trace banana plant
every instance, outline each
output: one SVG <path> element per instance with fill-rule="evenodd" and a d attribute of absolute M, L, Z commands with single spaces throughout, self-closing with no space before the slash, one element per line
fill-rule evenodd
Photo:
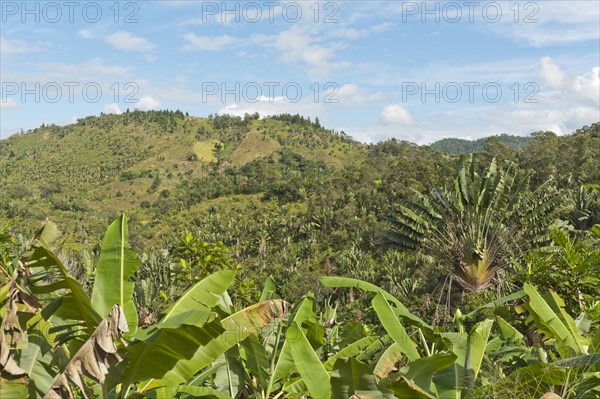
<path fill-rule="evenodd" d="M 439 331 L 409 312 L 406 307 L 390 294 L 368 283 L 347 278 L 331 276 L 321 278 L 322 283 L 330 288 L 355 287 L 372 295 L 372 306 L 384 330 L 392 340 L 391 344 L 381 355 L 374 368 L 375 374 L 379 379 L 387 380 L 387 386 L 399 398 L 461 398 L 465 391 L 474 387 L 483 361 L 494 320 L 488 319 L 474 325 L 468 333 L 464 330 L 462 317 L 459 311 L 455 318 L 457 332 Z M 398 372 L 392 372 L 398 364 Z"/>
<path fill-rule="evenodd" d="M 238 397 L 248 395 L 257 398 L 276 398 L 284 396 L 289 398 L 312 397 L 348 397 L 355 393 L 372 394 L 376 397 L 382 397 L 381 389 L 377 385 L 376 379 L 366 362 L 359 360 L 369 349 L 373 352 L 382 347 L 378 344 L 378 337 L 367 335 L 362 325 L 355 323 L 347 323 L 348 328 L 338 331 L 330 312 L 317 316 L 315 300 L 313 294 L 308 294 L 293 306 L 286 317 L 275 320 L 259 334 L 250 336 L 226 352 L 213 363 L 212 378 L 194 379 L 191 383 L 213 386 L 229 397 Z M 275 288 L 273 280 L 268 278 L 262 296 L 264 298 L 273 297 Z M 368 371 L 370 378 L 362 376 L 363 371 Z M 327 345 L 328 338 L 334 341 L 331 345 Z M 390 390 L 387 397 L 393 397 Z"/>
<path fill-rule="evenodd" d="M 0 312 L 2 323 L 2 361 L 3 377 L 6 377 L 7 366 L 19 364 L 17 368 L 9 367 L 9 376 L 22 378 L 10 381 L 11 389 L 3 392 L 11 392 L 9 397 L 18 398 L 22 397 L 43 398 L 50 390 L 62 368 L 68 361 L 68 352 L 77 351 L 102 319 L 93 309 L 89 300 L 80 284 L 68 274 L 67 270 L 50 248 L 59 234 L 53 223 L 46 223 L 25 245 L 24 250 L 10 262 L 0 265 L 0 275 L 7 284 L 2 286 L 2 297 Z M 11 339 L 7 346 L 6 338 L 7 335 Z"/>
<path fill-rule="evenodd" d="M 222 270 L 209 275 L 174 300 L 153 326 L 138 327 L 131 279 L 139 265 L 127 242 L 127 220 L 123 215 L 110 226 L 104 240 L 91 300 L 52 250 L 58 231 L 49 223 L 11 259 L 3 255 L 0 265 L 0 398 L 144 398 L 160 399 L 205 397 L 246 399 L 367 397 L 372 398 L 485 398 L 519 392 L 530 398 L 554 392 L 564 398 L 594 398 L 600 396 L 600 332 L 590 337 L 595 327 L 592 315 L 582 314 L 574 319 L 565 309 L 564 301 L 554 291 L 543 292 L 527 282 L 519 291 L 463 315 L 457 310 L 453 324 L 444 329 L 431 325 L 409 311 L 401 301 L 373 284 L 345 277 L 329 276 L 321 278 L 325 287 L 360 290 L 370 296 L 374 325 L 345 320 L 328 301 L 321 307 L 309 293 L 292 307 L 277 296 L 275 280 L 268 278 L 259 302 L 240 310 L 235 309 L 227 291 L 237 277 L 234 271 Z M 532 331 L 520 331 L 503 318 L 480 319 L 481 310 L 517 301 L 516 312 Z"/>
<path fill-rule="evenodd" d="M 46 225 L 30 242 L 23 255 L 9 265 L 2 264 L 2 290 L 1 324 L 2 328 L 2 394 L 10 397 L 73 398 L 79 394 L 85 397 L 116 395 L 123 398 L 135 395 L 172 397 L 179 392 L 195 395 L 210 392 L 209 388 L 186 383 L 229 349 L 250 336 L 257 333 L 274 319 L 286 315 L 288 304 L 280 299 L 269 299 L 234 313 L 226 291 L 236 275 L 230 271 L 221 271 L 210 275 L 187 291 L 165 314 L 157 325 L 145 330 L 138 330 L 137 313 L 133 300 L 133 284 L 130 280 L 140 263 L 128 245 L 127 219 L 122 216 L 110 226 L 104 239 L 91 300 L 77 281 L 72 278 L 48 245 L 57 234 L 52 225 Z M 22 348 L 18 348 L 19 340 L 25 334 L 32 336 Z M 5 342 L 7 336 L 11 338 L 11 342 Z M 27 320 L 23 326 L 19 320 Z"/>
<path fill-rule="evenodd" d="M 297 371 L 297 366 L 292 355 L 291 346 L 291 341 L 288 337 L 287 332 L 292 324 L 299 325 L 301 330 L 306 332 L 317 328 L 317 317 L 314 310 L 315 306 L 314 296 L 308 295 L 297 303 L 282 317 L 273 320 L 261 331 L 255 335 L 250 335 L 224 352 L 212 363 L 213 371 L 213 385 L 222 392 L 231 397 L 236 397 L 245 391 L 251 391 L 256 398 L 270 398 L 274 393 L 277 397 L 283 394 L 283 387 Z M 267 279 L 261 298 L 276 298 L 275 287 L 273 279 Z M 312 338 L 312 342 L 317 345 L 318 338 Z M 199 383 L 196 378 L 193 383 Z"/>
<path fill-rule="evenodd" d="M 94 310 L 101 315 L 107 314 L 114 305 L 119 305 L 124 313 L 130 333 L 135 333 L 138 326 L 138 317 L 133 298 L 134 281 L 129 281 L 141 264 L 137 258 L 136 253 L 132 251 L 128 243 L 128 228 L 126 216 L 123 214 L 110 225 L 104 237 L 95 274 L 95 279 L 91 299 Z"/>

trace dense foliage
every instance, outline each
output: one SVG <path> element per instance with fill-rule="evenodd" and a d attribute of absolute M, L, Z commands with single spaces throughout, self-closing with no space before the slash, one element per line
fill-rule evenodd
<path fill-rule="evenodd" d="M 550 132 L 533 133 L 521 147 L 501 136 L 488 138 L 477 153 L 459 157 L 393 139 L 369 146 L 321 126 L 319 120 L 286 114 L 272 117 L 215 115 L 202 119 L 178 111 L 131 112 L 85 118 L 70 126 L 45 126 L 0 142 L 0 316 L 2 325 L 0 398 L 143 397 L 327 398 L 356 397 L 444 398 L 539 397 L 552 392 L 564 398 L 594 398 L 599 396 L 600 240 L 600 122 L 563 137 Z"/>
<path fill-rule="evenodd" d="M 90 296 L 60 260 L 60 235 L 53 224 L 46 224 L 33 238 L 22 243 L 2 230 L 0 274 L 2 283 L 0 355 L 2 398 L 188 398 L 199 397 L 224 398 L 345 398 L 353 396 L 375 398 L 458 398 L 531 397 L 596 398 L 600 393 L 600 301 L 586 287 L 589 282 L 574 280 L 573 288 L 582 294 L 582 312 L 575 320 L 565 309 L 563 299 L 553 291 L 541 291 L 527 282 L 514 292 L 463 315 L 457 308 L 452 321 L 444 326 L 431 324 L 410 311 L 399 299 L 373 284 L 347 277 L 325 276 L 319 282 L 327 291 L 327 299 L 321 303 L 309 292 L 292 305 L 278 298 L 276 281 L 267 278 L 258 302 L 239 310 L 240 301 L 232 300 L 227 290 L 238 279 L 225 258 L 205 254 L 215 250 L 186 236 L 181 245 L 182 269 L 173 273 L 187 276 L 189 262 L 196 263 L 204 279 L 194 279 L 189 288 L 174 295 L 172 304 L 163 310 L 157 320 L 140 311 L 143 296 L 154 284 L 136 273 L 142 268 L 137 256 L 129 247 L 127 218 L 123 215 L 108 227 L 100 253 Z M 598 275 L 598 245 L 600 241 L 600 225 L 595 225 L 588 245 L 571 246 L 555 228 L 554 235 L 563 253 L 571 259 L 592 259 L 588 273 Z M 342 299 L 348 290 L 356 296 L 347 305 L 364 310 L 364 316 L 351 315 Z"/>
<path fill-rule="evenodd" d="M 485 151 L 491 146 L 498 145 L 502 145 L 514 150 L 521 150 L 526 148 L 530 143 L 532 139 L 531 137 L 512 136 L 505 134 L 474 140 L 470 140 L 455 138 L 446 138 L 435 142 L 430 145 L 432 149 L 449 154 L 466 154 Z"/>
<path fill-rule="evenodd" d="M 163 253 L 170 263 L 179 263 L 176 253 L 182 233 L 188 230 L 195 239 L 211 243 L 222 242 L 244 274 L 259 282 L 271 274 L 283 284 L 282 291 L 288 299 L 297 299 L 316 283 L 317 276 L 329 267 L 332 272 L 371 281 L 393 292 L 407 291 L 430 295 L 437 286 L 417 278 L 400 283 L 408 276 L 429 275 L 432 271 L 410 253 L 400 256 L 387 250 L 382 232 L 389 228 L 388 221 L 401 215 L 400 203 L 418 200 L 419 194 L 449 188 L 462 162 L 456 158 L 405 142 L 392 140 L 372 145 L 361 144 L 299 115 L 282 115 L 260 119 L 255 114 L 243 118 L 223 115 L 195 118 L 178 111 L 135 111 L 122 114 L 82 118 L 74 126 L 47 126 L 0 141 L 0 167 L 3 171 L 0 195 L 0 223 L 18 219 L 11 231 L 32 234 L 41 220 L 50 219 L 58 223 L 67 234 L 65 246 L 82 266 L 99 249 L 104 227 L 121 212 L 127 212 L 132 222 L 132 247 L 141 252 Z M 594 161 L 600 157 L 600 123 L 564 137 L 548 133 L 535 133 L 526 151 L 513 150 L 500 143 L 492 143 L 476 156 L 479 174 L 494 157 L 499 170 L 512 161 L 515 174 L 529 173 L 527 184 L 519 189 L 525 196 L 546 182 L 563 201 L 555 218 L 569 221 L 576 229 L 586 230 L 599 221 L 598 183 L 600 176 Z M 253 296 L 255 300 L 259 290 L 247 285 Z M 386 273 L 377 265 L 385 264 Z"/>

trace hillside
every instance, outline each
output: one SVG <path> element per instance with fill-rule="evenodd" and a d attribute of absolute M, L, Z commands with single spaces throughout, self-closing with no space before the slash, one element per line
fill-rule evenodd
<path fill-rule="evenodd" d="M 97 222 L 100 227 L 120 211 L 131 212 L 143 223 L 155 222 L 155 214 L 149 207 L 158 203 L 169 208 L 179 200 L 187 206 L 221 196 L 224 192 L 249 194 L 261 191 L 279 175 L 300 167 L 307 174 L 312 169 L 339 168 L 354 160 L 364 159 L 366 147 L 318 126 L 303 117 L 289 115 L 259 120 L 255 117 L 240 118 L 225 116 L 202 118 L 190 117 L 178 111 L 135 111 L 117 115 L 88 116 L 69 126 L 46 126 L 0 141 L 0 166 L 2 177 L 3 218 L 21 217 L 28 226 L 50 217 L 65 226 L 74 227 L 73 214 Z M 224 187 L 222 176 L 240 174 L 232 187 Z M 245 173 L 252 176 L 250 183 L 242 177 Z"/>
<path fill-rule="evenodd" d="M 402 289 L 398 281 L 380 280 L 393 271 L 379 268 L 410 263 L 411 259 L 386 251 L 382 233 L 388 226 L 388 217 L 397 214 L 402 203 L 439 186 L 452 187 L 457 168 L 463 161 L 459 157 L 394 139 L 371 145 L 361 144 L 295 114 L 264 118 L 220 116 L 192 117 L 177 111 L 137 111 L 118 115 L 91 116 L 64 127 L 46 126 L 0 141 L 0 167 L 3 171 L 0 192 L 0 227 L 12 222 L 10 231 L 30 235 L 46 219 L 56 222 L 62 231 L 63 248 L 82 263 L 98 250 L 106 226 L 123 212 L 129 217 L 130 243 L 148 261 L 181 251 L 182 235 L 188 230 L 197 242 L 224 243 L 226 252 L 245 272 L 248 293 L 256 294 L 255 283 L 272 274 L 282 283 L 281 293 L 293 299 L 314 288 L 318 277 L 325 270 L 382 284 L 392 290 Z M 581 189 L 600 184 L 600 122 L 563 137 L 547 131 L 533 134 L 527 151 L 516 151 L 495 140 L 475 157 L 482 168 L 495 158 L 500 166 L 513 161 L 520 169 L 533 171 L 528 183 L 532 190 L 551 178 L 553 190 L 561 189 L 564 202 L 560 217 L 583 227 L 600 218 L 600 200 L 581 196 Z"/>
<path fill-rule="evenodd" d="M 69 126 L 45 126 L 0 141 L 0 167 L 2 174 L 0 197 L 0 225 L 13 219 L 21 231 L 33 231 L 42 220 L 51 219 L 62 227 L 75 248 L 97 246 L 106 225 L 124 211 L 130 218 L 134 246 L 164 246 L 176 242 L 184 230 L 199 230 L 205 240 L 226 242 L 242 258 L 256 255 L 256 249 L 295 229 L 300 220 L 308 220 L 321 235 L 327 233 L 320 245 L 329 253 L 337 253 L 348 245 L 343 240 L 362 242 L 367 246 L 376 245 L 378 232 L 385 223 L 385 216 L 395 210 L 394 202 L 416 190 L 421 192 L 446 183 L 456 167 L 458 158 L 431 150 L 439 147 L 420 147 L 407 142 L 391 140 L 373 145 L 361 144 L 298 115 L 284 115 L 259 119 L 257 115 L 242 118 L 229 116 L 192 117 L 179 111 L 136 111 L 115 115 L 89 116 Z M 480 152 L 484 163 L 492 157 L 518 162 L 522 167 L 537 170 L 533 183 L 538 184 L 553 174 L 557 179 L 575 177 L 578 182 L 597 183 L 600 179 L 595 163 L 600 149 L 597 124 L 569 136 L 559 137 L 550 132 L 538 133 L 528 138 L 497 136 L 498 141 L 522 145 L 530 141 L 529 151 L 521 154 L 506 145 L 486 145 Z M 282 218 L 268 233 L 260 233 L 257 226 Z M 294 238 L 303 243 L 311 234 L 298 230 Z M 237 220 L 242 213 L 245 221 Z"/>
<path fill-rule="evenodd" d="M 492 136 L 475 140 L 470 140 L 455 138 L 445 138 L 431 144 L 429 148 L 448 154 L 466 154 L 484 151 L 489 144 L 490 140 L 496 140 L 501 143 L 514 150 L 520 150 L 526 148 L 530 143 L 532 139 L 530 136 L 525 137 L 519 136 L 515 136 L 504 134 Z"/>

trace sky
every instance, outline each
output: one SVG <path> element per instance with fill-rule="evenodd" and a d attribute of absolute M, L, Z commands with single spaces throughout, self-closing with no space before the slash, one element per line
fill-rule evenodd
<path fill-rule="evenodd" d="M 600 120 L 600 1 L 354 1 L 88 1 L 1 1 L 0 11 L 0 138 L 45 124 L 66 125 L 84 116 L 123 112 L 128 109 L 178 109 L 196 116 L 255 113 L 262 115 L 288 113 L 317 117 L 323 126 L 345 132 L 361 142 L 376 142 L 394 137 L 424 145 L 446 137 L 473 139 L 501 133 L 524 135 L 543 129 L 565 134 Z"/>

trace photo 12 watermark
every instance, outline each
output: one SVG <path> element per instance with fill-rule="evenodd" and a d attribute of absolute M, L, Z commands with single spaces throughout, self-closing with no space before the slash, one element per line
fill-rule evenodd
<path fill-rule="evenodd" d="M 402 91 L 401 98 L 402 103 L 412 103 L 416 102 L 425 103 L 456 103 L 463 102 L 474 103 L 478 102 L 495 103 L 501 102 L 502 100 L 517 103 L 538 103 L 539 99 L 535 97 L 539 92 L 539 85 L 534 82 L 514 82 L 501 84 L 497 82 L 475 82 L 471 81 L 463 82 L 402 82 L 400 86 Z"/>
<path fill-rule="evenodd" d="M 46 23 L 50 24 L 83 22 L 88 23 L 111 22 L 117 24 L 132 24 L 139 23 L 140 2 L 129 1 L 125 2 L 109 1 L 59 1 L 1 1 L 0 6 L 0 20 L 3 24 L 12 23 Z"/>
<path fill-rule="evenodd" d="M 460 2 L 452 1 L 403 1 L 401 4 L 401 23 L 413 22 L 430 23 L 458 23 L 463 22 L 473 23 L 477 22 L 494 23 L 506 22 L 519 23 L 538 23 L 539 4 L 535 2 L 497 2 L 493 1 L 489 2 L 467 1 Z"/>
<path fill-rule="evenodd" d="M 267 21 L 271 23 L 279 20 L 289 23 L 297 23 L 302 20 L 317 23 L 333 24 L 339 22 L 340 2 L 330 1 L 323 2 L 311 1 L 290 2 L 268 1 L 259 2 L 253 1 L 202 1 L 201 4 L 200 16 L 194 20 L 198 22 L 207 24 L 206 23 L 216 22 L 225 24 L 234 22 L 237 23 L 257 23 L 263 21 Z"/>
<path fill-rule="evenodd" d="M 312 82 L 302 84 L 294 81 L 282 82 L 274 81 L 252 82 L 213 82 L 201 82 L 201 97 L 203 103 L 214 102 L 228 103 L 232 102 L 237 103 L 278 102 L 293 103 L 297 103 L 304 99 L 317 103 L 339 103 L 337 96 L 339 89 L 339 85 L 334 82 Z"/>
<path fill-rule="evenodd" d="M 81 100 L 87 103 L 97 103 L 101 101 L 119 103 L 119 102 L 135 104 L 139 101 L 137 96 L 140 90 L 137 82 L 114 82 L 110 84 L 94 82 L 0 82 L 0 102 L 6 104 L 10 101 L 16 101 L 24 104 L 29 103 L 57 103 L 63 101 L 74 103 Z"/>

